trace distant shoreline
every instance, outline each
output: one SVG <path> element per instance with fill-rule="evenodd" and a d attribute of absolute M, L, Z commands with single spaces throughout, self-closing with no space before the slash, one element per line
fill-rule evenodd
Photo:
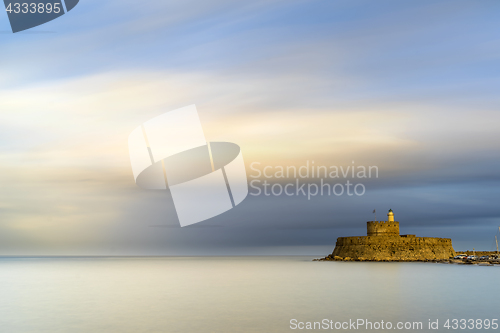
<path fill-rule="evenodd" d="M 499 253 L 495 251 L 472 251 L 466 250 L 468 251 L 454 251 L 458 254 L 465 254 L 470 255 L 483 256 L 488 255 L 486 256 L 498 255 Z"/>

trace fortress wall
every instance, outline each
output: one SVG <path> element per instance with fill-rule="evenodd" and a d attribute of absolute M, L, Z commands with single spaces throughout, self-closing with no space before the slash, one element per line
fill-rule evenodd
<path fill-rule="evenodd" d="M 344 258 L 349 257 L 354 259 L 369 260 L 422 260 L 447 259 L 455 255 L 452 245 L 451 239 L 443 238 L 392 236 L 364 236 L 360 237 L 342 237 L 337 239 L 337 243 L 332 255 Z"/>
<path fill-rule="evenodd" d="M 374 236 L 378 235 L 381 236 L 386 235 L 390 235 L 399 236 L 400 231 L 399 228 L 399 222 L 376 221 L 369 221 L 371 222 L 367 222 L 367 235 L 370 236 Z"/>
<path fill-rule="evenodd" d="M 337 239 L 336 246 L 363 245 L 372 245 L 385 244 L 388 242 L 397 243 L 403 245 L 414 245 L 445 246 L 452 246 L 452 240 L 448 238 L 415 237 L 406 237 L 404 236 L 388 236 L 384 237 L 376 236 L 369 236 L 347 237 L 340 237 Z"/>

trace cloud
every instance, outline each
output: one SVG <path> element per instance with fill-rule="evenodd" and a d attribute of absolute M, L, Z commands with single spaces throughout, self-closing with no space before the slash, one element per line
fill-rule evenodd
<path fill-rule="evenodd" d="M 132 71 L 128 72 L 112 72 L 47 82 L 22 88 L 0 90 L 0 108 L 5 111 L 0 114 L 4 150 L 0 155 L 4 163 L 35 163 L 39 165 L 82 166 L 128 168 L 125 141 L 130 131 L 144 121 L 169 110 L 192 103 L 197 103 L 208 140 L 239 142 L 244 148 L 247 159 L 269 164 L 291 163 L 297 165 L 313 159 L 318 163 L 345 164 L 354 160 L 361 164 L 378 165 L 380 169 L 390 171 L 447 168 L 458 160 L 473 156 L 479 158 L 497 151 L 499 147 L 496 138 L 500 124 L 497 113 L 490 109 L 477 110 L 449 108 L 410 101 L 391 105 L 367 104 L 359 103 L 349 108 L 315 106 L 307 107 L 302 106 L 309 97 L 309 92 L 317 87 L 314 76 L 303 75 L 293 79 L 289 75 L 259 76 L 251 78 L 205 72 Z M 301 85 L 294 83 L 300 78 Z"/>
<path fill-rule="evenodd" d="M 362 232 L 366 214 L 376 207 L 395 208 L 411 228 L 420 228 L 489 225 L 499 213 L 497 208 L 499 148 L 498 47 L 496 5 L 489 3 L 471 6 L 464 2 L 422 2 L 410 4 L 390 0 L 374 7 L 370 2 L 308 2 L 304 1 L 246 2 L 157 1 L 139 7 L 127 2 L 91 0 L 80 4 L 73 12 L 43 27 L 55 33 L 14 35 L 4 34 L 0 65 L 0 158 L 2 187 L 0 191 L 1 243 L 5 251 L 58 253 L 184 253 L 228 251 L 235 248 L 267 248 L 326 244 L 341 233 Z M 301 165 L 314 160 L 317 165 L 377 165 L 381 178 L 367 180 L 368 192 L 364 198 L 319 198 L 309 201 L 298 198 L 248 198 L 241 207 L 202 226 L 180 232 L 167 194 L 143 192 L 133 186 L 126 143 L 129 132 L 143 122 L 166 111 L 196 103 L 207 138 L 212 141 L 228 141 L 240 144 L 247 165 L 256 160 L 264 165 Z M 148 228 L 155 225 L 165 225 L 169 228 Z M 262 238 L 261 228 L 270 234 Z"/>

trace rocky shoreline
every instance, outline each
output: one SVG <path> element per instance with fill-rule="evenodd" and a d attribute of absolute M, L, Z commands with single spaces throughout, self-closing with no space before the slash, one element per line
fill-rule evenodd
<path fill-rule="evenodd" d="M 470 265 L 491 266 L 500 265 L 500 259 L 479 260 L 457 259 L 452 258 L 446 259 L 404 259 L 400 260 L 382 259 L 368 259 L 360 257 L 361 258 L 342 257 L 330 255 L 324 258 L 314 259 L 312 261 L 353 261 L 376 262 L 427 262 L 449 264 L 463 264 Z"/>

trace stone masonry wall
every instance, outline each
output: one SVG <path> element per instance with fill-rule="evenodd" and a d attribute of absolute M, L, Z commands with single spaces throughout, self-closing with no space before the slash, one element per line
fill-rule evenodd
<path fill-rule="evenodd" d="M 453 249 L 451 239 L 443 238 L 416 237 L 412 235 L 405 235 L 403 236 L 372 236 L 350 237 L 341 237 L 337 239 L 337 243 L 332 255 L 344 258 L 348 257 L 353 259 L 368 260 L 424 260 L 447 259 L 456 255 Z"/>
<path fill-rule="evenodd" d="M 371 222 L 367 222 L 367 235 L 370 236 L 374 236 L 378 235 L 383 236 L 399 236 L 399 222 L 376 221 L 369 221 Z"/>

